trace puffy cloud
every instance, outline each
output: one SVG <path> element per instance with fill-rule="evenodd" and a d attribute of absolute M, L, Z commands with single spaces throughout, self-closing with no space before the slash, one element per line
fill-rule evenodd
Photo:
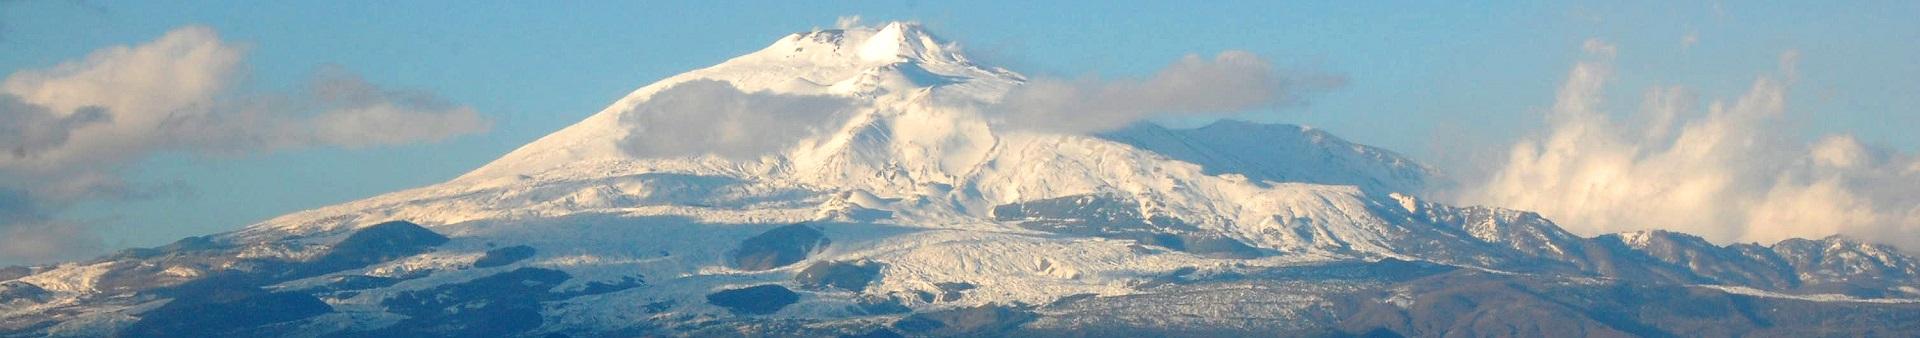
<path fill-rule="evenodd" d="M 0 94 L 0 145 L 8 145 L 7 153 L 16 158 L 24 158 L 37 155 L 45 150 L 64 144 L 73 130 L 79 127 L 107 120 L 104 109 L 94 106 L 83 107 L 68 114 L 56 114 L 44 107 L 19 101 L 19 97 L 9 94 Z"/>
<path fill-rule="evenodd" d="M 428 93 L 380 89 L 345 71 L 333 68 L 322 69 L 303 95 L 249 96 L 228 93 L 242 65 L 243 49 L 222 41 L 211 28 L 192 26 L 174 30 L 154 41 L 136 46 L 118 46 L 101 49 L 81 60 L 64 63 L 48 69 L 21 71 L 8 76 L 0 87 L 0 115 L 23 118 L 5 127 L 54 127 L 38 134 L 1 132 L 0 137 L 17 137 L 31 141 L 33 155 L 0 159 L 0 169 L 40 168 L 59 169 L 78 165 L 118 163 L 160 150 L 217 151 L 248 151 L 324 145 L 365 146 L 434 141 L 485 130 L 490 124 L 470 108 L 449 104 Z"/>
<path fill-rule="evenodd" d="M 844 120 L 854 107 L 847 99 L 828 96 L 789 95 L 766 92 L 744 92 L 724 81 L 708 80 L 694 80 L 665 89 L 621 116 L 620 122 L 629 132 L 619 143 L 623 150 L 636 156 L 651 157 L 699 156 L 708 154 L 737 159 L 751 158 L 781 150 L 803 139 L 823 133 Z"/>
<path fill-rule="evenodd" d="M 1326 76 L 1292 76 L 1280 73 L 1266 60 L 1250 52 L 1226 51 L 1210 59 L 1191 54 L 1145 79 L 1108 80 L 1092 79 L 1071 80 L 1047 78 L 1035 78 L 1009 92 L 1000 102 L 986 110 L 998 118 L 1003 126 L 1061 132 L 1096 132 L 1122 127 L 1147 118 L 1165 116 L 1214 116 L 1270 108 L 1297 101 L 1302 92 L 1338 86 L 1343 79 Z"/>
<path fill-rule="evenodd" d="M 835 24 L 835 29 L 849 29 L 861 26 L 862 17 L 858 15 L 851 15 L 849 16 L 841 16 L 836 19 Z"/>
<path fill-rule="evenodd" d="M 1585 44 L 1590 59 L 1574 65 L 1549 114 L 1549 130 L 1513 145 L 1503 165 L 1481 184 L 1467 186 L 1464 201 L 1538 211 L 1573 230 L 1590 234 L 1658 228 L 1696 233 L 1713 240 L 1769 243 L 1791 237 L 1815 238 L 1840 234 L 1913 248 L 1920 245 L 1920 172 L 1911 169 L 1920 164 L 1912 155 L 1870 147 L 1847 135 L 1833 135 L 1810 143 L 1796 141 L 1786 121 L 1786 97 L 1794 73 L 1795 53 L 1782 55 L 1780 77 L 1764 76 L 1755 80 L 1744 95 L 1730 101 L 1712 101 L 1702 110 L 1696 107 L 1697 98 L 1682 86 L 1646 90 L 1639 112 L 1621 120 L 1602 110 L 1603 89 L 1612 73 L 1613 46 L 1596 40 Z"/>
<path fill-rule="evenodd" d="M 0 93 L 14 96 L 26 103 L 43 107 L 52 112 L 76 112 L 92 106 L 103 111 L 110 122 L 93 124 L 72 129 L 62 144 L 48 146 L 33 157 L 0 158 L 0 169 L 30 168 L 44 170 L 63 170 L 68 167 L 117 162 L 169 143 L 168 120 L 206 114 L 218 94 L 227 87 L 240 66 L 242 49 L 222 43 L 210 28 L 188 27 L 172 31 L 154 41 L 139 46 L 117 46 L 100 49 L 81 60 L 66 62 L 47 69 L 18 71 L 0 82 Z"/>
<path fill-rule="evenodd" d="M 173 30 L 146 44 L 101 48 L 82 58 L 47 68 L 17 71 L 0 82 L 0 143 L 5 149 L 0 158 L 0 189 L 30 203 L 13 203 L 14 216 L 0 219 L 0 231 L 10 239 L 31 239 L 36 243 L 64 243 L 56 246 L 10 245 L 0 252 L 0 261 L 46 258 L 53 248 L 95 248 L 99 239 L 82 225 L 54 220 L 46 216 L 79 201 L 128 197 L 139 190 L 117 176 L 125 167 L 154 153 L 168 151 L 236 154 L 315 146 L 363 147 L 438 140 L 487 130 L 489 122 L 469 108 L 448 103 L 428 93 L 381 89 L 339 69 L 323 69 L 308 86 L 309 92 L 280 95 L 248 95 L 231 90 L 243 71 L 244 49 L 220 39 L 211 28 L 191 26 Z M 73 244 L 92 241 L 94 245 Z"/>

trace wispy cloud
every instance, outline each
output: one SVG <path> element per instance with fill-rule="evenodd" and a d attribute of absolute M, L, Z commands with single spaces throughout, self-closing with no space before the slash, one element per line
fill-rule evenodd
<path fill-rule="evenodd" d="M 1262 109 L 1272 109 L 1301 100 L 1303 93 L 1337 87 L 1345 81 L 1337 76 L 1281 73 L 1266 59 L 1246 51 L 1225 51 L 1212 58 L 1189 55 L 1144 79 L 1105 80 L 1096 78 L 1077 79 L 1035 78 L 1009 92 L 1000 102 L 987 108 L 987 113 L 997 117 L 1005 127 L 1060 132 L 1097 132 L 1121 127 L 1152 117 L 1200 116 L 1220 116 Z"/>
<path fill-rule="evenodd" d="M 1588 59 L 1573 66 L 1548 117 L 1550 128 L 1543 133 L 1513 145 L 1503 165 L 1482 184 L 1468 184 L 1467 201 L 1538 211 L 1574 230 L 1588 234 L 1657 228 L 1685 231 L 1719 241 L 1772 242 L 1791 237 L 1822 237 L 1838 233 L 1912 248 L 1920 245 L 1920 160 L 1911 155 L 1864 145 L 1850 135 L 1831 135 L 1810 143 L 1795 140 L 1797 133 L 1785 120 L 1787 94 L 1795 77 L 1796 53 L 1783 54 L 1778 73 L 1756 79 L 1741 98 L 1708 102 L 1703 111 L 1695 94 L 1681 86 L 1647 89 L 1638 113 L 1619 119 L 1601 109 L 1604 89 L 1612 77 L 1614 46 L 1594 39 L 1586 44 Z"/>
<path fill-rule="evenodd" d="M 862 17 L 858 15 L 850 15 L 848 16 L 841 16 L 836 19 L 835 24 L 835 29 L 849 29 L 861 26 Z"/>
<path fill-rule="evenodd" d="M 622 149 L 636 156 L 647 157 L 681 157 L 711 154 L 734 159 L 751 158 L 785 149 L 803 139 L 820 134 L 846 120 L 854 105 L 843 98 L 827 96 L 792 95 L 767 92 L 743 92 L 727 82 L 712 80 L 697 80 L 679 84 L 656 93 L 649 100 L 623 115 L 620 122 L 629 132 L 619 143 Z"/>
<path fill-rule="evenodd" d="M 60 242 L 48 236 L 84 240 L 92 235 L 78 224 L 53 221 L 44 216 L 78 201 L 114 197 L 132 189 L 116 174 L 125 167 L 152 154 L 165 151 L 236 154 L 316 146 L 358 147 L 432 141 L 486 130 L 490 123 L 470 108 L 452 104 L 424 92 L 380 89 L 341 69 L 323 69 L 304 93 L 259 95 L 234 92 L 244 63 L 244 49 L 220 39 L 214 29 L 192 26 L 172 30 L 155 40 L 140 45 L 104 47 L 83 58 L 44 69 L 18 71 L 0 81 L 0 143 L 7 147 L 0 157 L 0 188 L 23 202 L 7 206 L 20 211 L 0 221 L 0 231 L 10 234 L 0 241 L 0 261 L 46 257 L 24 251 L 39 247 L 21 241 Z"/>

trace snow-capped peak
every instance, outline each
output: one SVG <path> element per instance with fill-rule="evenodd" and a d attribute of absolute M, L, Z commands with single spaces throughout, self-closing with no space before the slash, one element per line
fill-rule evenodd
<path fill-rule="evenodd" d="M 620 122 L 622 116 L 649 102 L 655 94 L 683 83 L 698 80 L 719 80 L 748 93 L 762 92 L 789 95 L 814 95 L 846 97 L 862 107 L 915 100 L 992 101 L 1025 78 L 1008 70 L 974 64 L 965 57 L 954 44 L 942 42 L 912 23 L 894 22 L 878 27 L 855 27 L 794 33 L 780 39 L 763 49 L 705 68 L 670 77 L 636 90 L 586 120 L 542 138 L 460 178 L 465 181 L 528 175 L 567 165 L 653 159 L 637 158 L 621 151 L 618 142 L 632 130 Z M 724 166 L 765 167 L 780 164 L 720 163 Z M 823 135 L 821 139 L 798 143 L 821 143 L 831 141 L 833 135 Z M 857 115 L 848 117 L 847 123 L 869 119 Z"/>
<path fill-rule="evenodd" d="M 914 24 L 894 22 L 881 26 L 809 31 L 789 35 L 758 51 L 647 85 L 583 121 L 531 143 L 452 182 L 271 220 L 249 233 L 271 237 L 356 226 L 364 219 L 406 219 L 430 226 L 532 215 L 560 215 L 641 207 L 696 204 L 747 207 L 746 203 L 777 203 L 792 210 L 751 216 L 757 222 L 801 222 L 820 215 L 822 197 L 850 191 L 900 203 L 891 222 L 941 227 L 992 222 L 990 211 L 1000 205 L 1091 194 L 1110 195 L 1138 202 L 1149 213 L 1289 249 L 1387 250 L 1382 231 L 1368 214 L 1367 191 L 1416 193 L 1430 171 L 1392 153 L 1348 143 L 1302 127 L 1223 123 L 1207 128 L 1099 136 L 1008 130 L 990 122 L 979 109 L 1025 81 L 1017 73 L 968 62 L 954 45 L 940 42 Z M 643 109 L 668 88 L 698 80 L 725 82 L 746 95 L 825 96 L 846 102 L 850 107 L 826 121 L 791 121 L 820 125 L 816 133 L 756 157 L 658 156 L 628 152 L 621 144 L 642 131 L 627 116 L 657 110 Z M 1321 217 L 1337 220 L 1309 222 L 1330 234 L 1309 239 L 1275 235 L 1273 226 L 1294 226 L 1297 219 Z M 711 200 L 728 196 L 759 196 L 743 200 Z M 694 209 L 704 217 L 721 213 Z"/>
<path fill-rule="evenodd" d="M 860 44 L 859 55 L 863 60 L 885 62 L 912 60 L 931 62 L 964 62 L 964 57 L 950 50 L 950 45 L 942 43 L 923 31 L 918 24 L 899 22 L 891 22 Z"/>
<path fill-rule="evenodd" d="M 820 30 L 791 34 L 756 54 L 771 54 L 786 58 L 805 56 L 850 57 L 860 62 L 872 64 L 883 64 L 899 62 L 938 63 L 966 63 L 966 59 L 953 44 L 944 42 L 925 32 L 918 24 L 906 22 L 891 22 L 879 27 L 852 27 L 840 29 Z"/>
<path fill-rule="evenodd" d="M 1146 124 L 1093 136 L 1004 128 L 983 118 L 982 106 L 1024 81 L 1018 74 L 975 64 L 910 23 L 795 33 L 755 52 L 645 86 L 578 124 L 541 138 L 455 181 L 278 217 L 234 233 L 191 238 L 161 248 L 134 250 L 98 261 L 0 272 L 0 335 L 104 336 L 117 324 L 138 337 L 156 325 L 231 324 L 220 312 L 265 308 L 312 310 L 261 327 L 275 331 L 207 331 L 243 335 L 538 335 L 647 335 L 660 328 L 667 335 L 815 335 L 725 331 L 727 323 L 873 322 L 901 313 L 993 304 L 1047 304 L 1048 311 L 1146 297 L 1176 297 L 1204 312 L 1194 318 L 1213 321 L 1222 309 L 1268 309 L 1274 304 L 1305 304 L 1264 322 L 1287 323 L 1297 316 L 1324 317 L 1315 297 L 1372 297 L 1371 285 L 1408 278 L 1418 287 L 1511 276 L 1578 288 L 1594 285 L 1595 277 L 1637 282 L 1704 283 L 1779 291 L 1861 290 L 1874 297 L 1920 295 L 1920 258 L 1839 238 L 1719 247 L 1691 235 L 1656 231 L 1579 238 L 1534 213 L 1483 207 L 1455 207 L 1420 199 L 1417 192 L 1437 181 L 1433 170 L 1392 152 L 1347 142 L 1314 128 L 1226 121 L 1188 130 Z M 674 142 L 752 123 L 716 124 L 696 117 L 716 114 L 809 127 L 788 145 L 753 156 L 632 151 L 635 139 Z M 837 110 L 828 115 L 785 115 L 810 104 L 765 104 L 803 101 Z M 1427 274 L 1453 270 L 1433 263 L 1470 268 L 1433 284 Z M 1442 297 L 1402 296 L 1395 286 L 1397 308 Z M 533 313 L 532 323 L 481 323 Z M 208 291 L 236 297 L 182 297 Z M 643 118 L 689 114 L 687 121 Z M 179 319 L 213 313 L 200 323 Z M 773 139 L 753 129 L 747 138 Z M 1157 307 L 1098 305 L 1107 309 Z"/>

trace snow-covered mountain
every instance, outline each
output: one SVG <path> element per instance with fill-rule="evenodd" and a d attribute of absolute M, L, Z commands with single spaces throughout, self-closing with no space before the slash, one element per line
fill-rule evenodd
<path fill-rule="evenodd" d="M 1116 332 L 1192 335 L 1283 334 L 1656 335 L 1913 333 L 1920 329 L 1920 262 L 1891 248 L 1836 238 L 1718 246 L 1692 236 L 1660 231 L 1580 237 L 1533 213 L 1485 207 L 1455 207 L 1421 199 L 1423 191 L 1450 183 L 1432 170 L 1394 152 L 1348 142 L 1313 128 L 1225 121 L 1191 130 L 1143 124 L 1095 135 L 1049 133 L 1004 127 L 988 106 L 1027 80 L 1015 72 L 972 62 L 956 47 L 904 22 L 881 26 L 793 33 L 758 51 L 644 86 L 587 119 L 522 147 L 453 181 L 278 217 L 246 228 L 83 262 L 0 271 L 0 333 L 25 336 L 285 336 L 1006 335 L 1101 335 Z M 651 138 L 682 126 L 647 124 L 693 89 L 755 113 L 819 124 L 770 150 L 746 154 L 662 155 L 646 151 L 683 140 Z M 811 115 L 802 106 L 760 103 L 812 102 L 836 108 Z"/>

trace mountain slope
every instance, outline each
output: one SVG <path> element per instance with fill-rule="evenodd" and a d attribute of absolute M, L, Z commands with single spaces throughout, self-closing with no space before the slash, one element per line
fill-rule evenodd
<path fill-rule="evenodd" d="M 1595 334 L 1678 335 L 1721 319 L 1829 325 L 1909 318 L 1920 292 L 1915 260 L 1891 249 L 1834 238 L 1722 247 L 1682 234 L 1659 232 L 1579 237 L 1532 213 L 1484 207 L 1453 207 L 1413 197 L 1446 181 L 1410 159 L 1305 127 L 1225 121 L 1193 130 L 1146 124 L 1094 136 L 1034 132 L 998 125 L 988 104 L 1026 81 L 1020 74 L 975 63 L 911 23 L 795 33 L 755 52 L 643 87 L 583 121 L 535 141 L 452 181 L 283 216 L 234 231 L 82 262 L 31 268 L 0 283 L 0 332 L 22 335 L 446 335 L 829 335 L 879 333 L 946 336 L 1137 329 L 1174 335 L 1364 333 L 1376 329 L 1407 334 L 1493 334 L 1513 320 L 1446 328 L 1461 297 L 1523 311 L 1542 326 L 1517 333 L 1572 327 Z M 634 136 L 648 133 L 647 114 L 666 114 L 684 86 L 719 86 L 726 99 L 780 97 L 835 102 L 820 126 L 787 145 L 748 156 L 644 154 Z M 1687 319 L 1665 319 L 1661 313 L 1612 314 L 1617 308 L 1673 305 L 1669 298 L 1608 296 L 1672 293 L 1737 304 Z M 1791 318 L 1747 313 L 1760 308 L 1833 316 Z M 1732 334 L 1800 331 L 1755 324 Z M 754 112 L 797 115 L 797 107 Z M 1170 320 L 1153 311 L 1189 314 Z M 247 316 L 271 310 L 284 316 Z"/>

